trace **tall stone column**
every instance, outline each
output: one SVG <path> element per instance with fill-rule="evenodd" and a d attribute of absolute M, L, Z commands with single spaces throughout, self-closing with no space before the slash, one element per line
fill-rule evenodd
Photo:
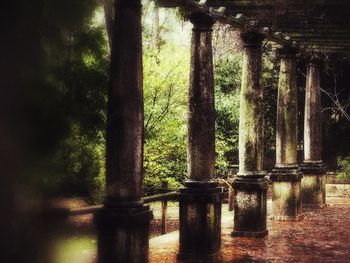
<path fill-rule="evenodd" d="M 263 38 L 260 34 L 253 32 L 245 32 L 240 34 L 245 50 L 243 59 L 240 107 L 239 144 L 239 171 L 233 185 L 235 194 L 234 199 L 234 227 L 233 236 L 243 236 L 262 237 L 267 235 L 268 231 L 266 227 L 267 206 L 266 205 L 268 183 L 265 177 L 266 173 L 263 169 L 263 91 L 260 84 L 262 51 L 261 48 Z"/>
<path fill-rule="evenodd" d="M 301 193 L 302 197 L 302 205 L 306 207 L 322 207 L 325 203 L 325 179 L 326 167 L 322 160 L 321 154 L 322 140 L 322 126 L 321 103 L 320 80 L 320 61 L 312 57 L 307 66 L 306 84 L 305 105 L 304 132 L 304 161 L 300 168 L 304 175 L 302 182 L 302 189 Z"/>
<path fill-rule="evenodd" d="M 278 89 L 277 112 L 276 143 L 276 164 L 270 175 L 271 180 L 273 181 L 272 192 L 272 217 L 276 220 L 298 220 L 300 211 L 301 199 L 300 194 L 302 173 L 301 173 L 297 162 L 298 128 L 297 94 L 296 73 L 296 53 L 294 49 L 286 48 L 278 50 L 280 58 L 280 69 Z"/>
<path fill-rule="evenodd" d="M 129 262 L 148 262 L 148 252 L 149 224 L 152 214 L 148 206 L 143 205 L 141 198 L 141 191 L 143 171 L 143 92 L 141 14 L 141 0 L 117 0 L 115 7 L 115 19 L 113 35 L 108 103 L 106 150 L 106 173 L 107 195 L 103 210 L 95 216 L 98 229 L 98 263 Z"/>
<path fill-rule="evenodd" d="M 214 93 L 212 46 L 212 30 L 213 20 L 207 15 L 200 13 L 192 13 L 190 19 L 193 25 L 191 52 L 191 62 L 189 96 L 188 125 L 188 166 L 189 178 L 180 192 L 180 247 L 178 256 L 180 259 L 201 260 L 212 260 L 216 258 L 221 246 L 221 211 L 222 193 L 221 189 L 213 179 L 215 166 L 215 116 Z"/>

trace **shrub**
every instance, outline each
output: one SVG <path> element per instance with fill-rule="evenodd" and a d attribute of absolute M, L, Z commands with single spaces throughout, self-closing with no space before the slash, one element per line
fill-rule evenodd
<path fill-rule="evenodd" d="M 342 157 L 338 156 L 337 160 L 338 168 L 337 179 L 350 179 L 350 156 Z"/>

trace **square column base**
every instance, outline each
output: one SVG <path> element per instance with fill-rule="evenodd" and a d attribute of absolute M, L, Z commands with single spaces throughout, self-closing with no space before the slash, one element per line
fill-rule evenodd
<path fill-rule="evenodd" d="M 300 214 L 296 215 L 298 216 L 285 216 L 273 215 L 270 217 L 268 217 L 272 220 L 277 221 L 291 221 L 296 222 L 301 221 L 304 217 L 304 215 Z"/>
<path fill-rule="evenodd" d="M 282 168 L 278 167 L 273 170 L 270 175 L 270 179 L 272 180 L 272 214 L 271 219 L 281 221 L 300 221 L 299 213 L 301 212 L 301 182 L 302 174 L 297 167 L 293 169 L 289 168 Z"/>
<path fill-rule="evenodd" d="M 325 206 L 326 200 L 326 191 L 325 187 L 326 169 L 325 165 L 322 163 L 313 164 L 315 163 L 304 163 L 299 167 L 303 173 L 303 178 L 301 181 L 301 190 L 302 206 L 306 208 L 321 208 Z"/>
<path fill-rule="evenodd" d="M 249 178 L 240 177 L 234 180 L 233 184 L 234 192 L 234 229 L 232 233 L 233 236 L 260 237 L 265 237 L 268 233 L 266 226 L 267 216 L 267 195 L 268 181 L 264 178 L 254 178 L 246 176 Z"/>
<path fill-rule="evenodd" d="M 302 204 L 302 208 L 307 209 L 322 209 L 328 206 L 326 205 L 328 204 Z"/>
<path fill-rule="evenodd" d="M 187 254 L 183 253 L 181 254 L 177 254 L 177 262 L 180 263 L 219 263 L 219 258 L 220 252 L 216 252 L 218 253 L 202 255 L 194 254 Z"/>
<path fill-rule="evenodd" d="M 195 262 L 215 262 L 217 256 L 221 247 L 221 207 L 223 195 L 221 188 L 217 187 L 217 184 L 210 183 L 209 185 L 205 183 L 198 182 L 198 183 L 192 181 L 191 183 L 186 183 L 184 188 L 180 189 L 180 195 L 179 199 L 180 207 L 180 246 L 178 256 L 178 258 L 185 262 L 189 260 L 195 260 Z"/>
<path fill-rule="evenodd" d="M 140 205 L 133 207 L 105 207 L 95 215 L 95 222 L 97 226 L 98 236 L 98 248 L 97 263 L 117 263 L 121 262 L 140 263 L 148 263 L 149 233 L 149 229 L 150 221 L 153 217 L 153 213 L 149 208 L 149 206 Z"/>
<path fill-rule="evenodd" d="M 251 237 L 260 238 L 264 237 L 268 235 L 268 230 L 264 230 L 266 231 L 259 232 L 255 232 L 241 231 L 232 231 L 231 234 L 232 237 Z"/>

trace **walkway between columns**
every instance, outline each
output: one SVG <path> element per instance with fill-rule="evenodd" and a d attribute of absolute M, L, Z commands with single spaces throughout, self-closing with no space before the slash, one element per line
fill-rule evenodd
<path fill-rule="evenodd" d="M 328 202 L 332 205 L 322 209 L 304 209 L 305 216 L 303 220 L 298 222 L 292 222 L 274 221 L 268 220 L 269 236 L 260 239 L 241 237 L 232 237 L 231 233 L 233 225 L 232 218 L 232 214 L 225 213 L 227 209 L 223 208 L 222 223 L 222 247 L 220 263 L 249 262 L 348 262 L 348 252 L 350 248 L 350 203 L 341 205 L 332 206 L 333 200 L 328 198 Z M 178 231 L 150 239 L 150 263 L 175 263 L 178 249 Z M 270 216 L 271 208 L 271 200 L 268 200 L 268 213 Z"/>

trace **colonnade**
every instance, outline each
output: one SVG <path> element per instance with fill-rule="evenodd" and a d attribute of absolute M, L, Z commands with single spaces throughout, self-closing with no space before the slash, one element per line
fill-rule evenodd
<path fill-rule="evenodd" d="M 109 90 L 107 126 L 107 153 L 106 157 L 107 195 L 104 207 L 96 216 L 96 222 L 98 229 L 98 259 L 99 263 L 110 262 L 147 262 L 148 254 L 148 231 L 152 213 L 148 206 L 144 205 L 141 200 L 143 149 L 143 111 L 141 10 L 140 0 L 119 0 L 116 7 Z M 212 18 L 203 13 L 198 12 L 190 14 L 190 20 L 193 25 L 191 49 L 191 63 L 189 93 L 188 130 L 188 166 L 189 178 L 180 192 L 180 242 L 178 257 L 182 259 L 213 259 L 219 253 L 221 242 L 221 214 L 222 192 L 213 178 L 215 163 L 215 113 L 212 47 Z M 273 185 L 273 204 L 272 213 L 275 220 L 299 220 L 301 202 L 313 206 L 324 205 L 324 166 L 321 159 L 321 117 L 319 68 L 316 60 L 311 60 L 307 68 L 304 147 L 305 151 L 305 162 L 300 166 L 304 176 L 303 180 L 297 161 L 297 114 L 296 51 L 290 48 L 279 49 L 281 62 L 278 92 L 276 143 L 276 165 L 271 174 Z M 268 183 L 263 165 L 263 90 L 260 84 L 263 36 L 253 31 L 241 32 L 241 38 L 244 44 L 244 53 L 242 74 L 239 137 L 239 173 L 233 184 L 235 191 L 233 236 L 263 237 L 268 234 L 266 223 L 267 215 L 267 193 Z"/>

